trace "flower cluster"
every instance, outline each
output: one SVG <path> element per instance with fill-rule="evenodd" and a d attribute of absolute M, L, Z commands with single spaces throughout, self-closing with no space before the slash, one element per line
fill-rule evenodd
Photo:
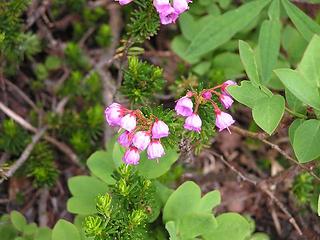
<path fill-rule="evenodd" d="M 153 0 L 153 4 L 155 8 L 159 15 L 161 23 L 165 25 L 173 23 L 175 23 L 179 16 L 181 14 L 190 8 L 189 7 L 188 4 L 193 1 L 191 0 L 173 0 L 171 5 L 170 0 Z M 122 5 L 126 5 L 134 0 L 114 0 L 117 1 Z"/>
<path fill-rule="evenodd" d="M 201 131 L 202 121 L 200 117 L 197 113 L 200 105 L 209 102 L 213 105 L 216 116 L 216 120 L 215 124 L 219 129 L 219 131 L 226 129 L 230 132 L 229 127 L 235 122 L 231 115 L 222 111 L 218 106 L 212 99 L 212 93 L 219 97 L 219 100 L 226 109 L 230 108 L 233 103 L 233 100 L 231 96 L 227 91 L 227 87 L 231 85 L 236 85 L 235 81 L 228 80 L 222 84 L 213 88 L 203 90 L 200 94 L 191 92 L 189 92 L 183 97 L 178 100 L 176 104 L 175 109 L 176 113 L 181 116 L 186 117 L 184 125 L 184 128 L 191 131 L 199 132 Z M 194 105 L 192 99 L 192 96 L 195 100 L 195 109 L 193 109 Z M 221 92 L 215 91 L 220 88 Z"/>
<path fill-rule="evenodd" d="M 144 116 L 140 110 L 130 110 L 117 103 L 113 103 L 108 107 L 106 108 L 105 113 L 106 120 L 110 126 L 118 126 L 125 131 L 120 135 L 118 139 L 118 143 L 127 149 L 123 157 L 123 161 L 127 164 L 134 165 L 138 165 L 140 158 L 140 152 L 146 150 L 149 159 L 157 159 L 163 156 L 165 153 L 164 149 L 159 139 L 169 136 L 169 127 L 162 121 L 153 116 L 149 118 L 144 117 Z"/>

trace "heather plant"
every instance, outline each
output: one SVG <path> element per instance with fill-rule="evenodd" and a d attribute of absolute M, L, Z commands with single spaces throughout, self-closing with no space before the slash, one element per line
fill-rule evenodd
<path fill-rule="evenodd" d="M 279 233 L 279 219 L 274 209 L 274 204 L 298 235 L 304 234 L 296 220 L 276 195 L 280 183 L 288 178 L 291 190 L 287 195 L 293 195 L 298 206 L 320 213 L 319 165 L 320 119 L 320 35 L 320 25 L 289 0 L 256 0 L 243 2 L 218 0 L 115 0 L 108 11 L 100 6 L 98 1 L 67 1 L 53 0 L 49 17 L 40 14 L 44 22 L 52 20 L 60 29 L 52 34 L 39 21 L 36 26 L 46 39 L 40 43 L 40 37 L 30 32 L 21 33 L 23 15 L 29 1 L 12 0 L 0 4 L 0 57 L 1 63 L 0 80 L 14 77 L 33 78 L 27 89 L 34 94 L 34 101 L 24 94 L 23 98 L 32 110 L 25 115 L 29 122 L 7 107 L 7 95 L 0 102 L 0 109 L 13 120 L 5 119 L 0 126 L 0 150 L 4 152 L 5 165 L 0 164 L 1 182 L 14 175 L 30 178 L 35 189 L 47 190 L 59 183 L 60 189 L 59 169 L 68 169 L 70 163 L 80 167 L 77 176 L 71 177 L 68 171 L 68 186 L 71 196 L 66 202 L 68 212 L 75 215 L 74 222 L 61 219 L 51 229 L 29 224 L 23 215 L 16 210 L 0 218 L 0 234 L 4 239 L 101 240 L 116 239 L 123 240 L 154 239 L 189 240 L 193 239 L 214 240 L 234 239 L 239 240 L 269 239 L 267 234 L 256 232 L 254 221 L 251 217 L 217 208 L 224 200 L 212 184 L 205 194 L 196 181 L 186 181 L 173 169 L 189 169 L 185 154 L 197 155 L 200 159 L 202 153 L 208 153 L 211 158 L 218 159 L 241 179 L 270 199 L 271 216 Z M 267 153 L 273 166 L 264 173 L 254 164 L 247 175 L 233 166 L 232 161 L 210 149 L 216 136 L 227 133 L 231 140 L 234 133 L 259 141 L 275 151 L 277 156 Z M 173 75 L 174 83 L 168 81 L 162 63 L 146 56 L 154 51 L 152 41 L 166 24 L 173 52 L 184 61 Z M 114 22 L 106 23 L 114 9 L 124 11 L 125 31 L 114 33 Z M 286 131 L 294 157 L 268 138 L 277 138 L 280 131 Z M 248 130 L 237 127 L 243 120 L 238 112 L 240 108 L 251 114 Z M 56 164 L 57 152 L 48 143 L 54 145 L 69 158 L 68 164 Z M 55 38 L 62 30 L 68 32 L 63 44 L 56 43 Z M 68 11 L 72 12 L 71 20 L 58 21 Z M 72 31 L 64 29 L 64 21 L 71 21 Z M 178 26 L 181 31 L 180 35 L 171 34 Z M 26 166 L 18 170 L 15 164 L 21 162 Z M 25 73 L 26 63 L 32 63 Z M 32 138 L 26 131 L 36 133 Z M 57 48 L 55 55 L 49 52 Z"/>

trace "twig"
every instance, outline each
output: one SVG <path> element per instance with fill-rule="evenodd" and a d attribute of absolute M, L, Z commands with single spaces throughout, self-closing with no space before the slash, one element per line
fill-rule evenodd
<path fill-rule="evenodd" d="M 251 132 L 236 126 L 231 126 L 230 129 L 235 132 L 243 136 L 253 138 L 258 140 L 269 146 L 273 149 L 275 150 L 287 159 L 295 164 L 296 164 L 301 168 L 309 173 L 316 179 L 320 182 L 320 178 L 311 170 L 307 167 L 301 164 L 287 153 L 283 150 L 277 145 L 267 140 L 266 139 L 267 135 L 262 133 L 259 133 Z"/>
<path fill-rule="evenodd" d="M 46 134 L 43 138 L 47 141 L 55 146 L 62 152 L 67 155 L 72 162 L 78 166 L 82 168 L 83 168 L 83 166 L 77 156 L 72 150 L 72 149 L 65 144 L 52 137 Z M 0 110 L 1 110 L 7 115 L 19 124 L 24 128 L 34 133 L 36 133 L 38 130 L 34 127 L 28 122 L 17 114 L 7 107 L 1 102 L 0 103 Z"/>
<path fill-rule="evenodd" d="M 0 180 L 0 185 L 5 179 L 6 178 L 8 178 L 12 177 L 15 172 L 21 167 L 28 158 L 30 155 L 34 147 L 44 134 L 47 128 L 45 127 L 44 127 L 38 131 L 37 132 L 32 138 L 32 139 L 31 143 L 27 146 L 19 158 L 10 168 L 5 174 L 5 176 L 6 177 L 1 179 Z"/>
<path fill-rule="evenodd" d="M 39 225 L 40 227 L 44 227 L 48 225 L 47 207 L 47 203 L 49 195 L 49 190 L 46 188 L 44 188 L 40 190 L 40 196 L 38 204 L 38 209 Z"/>
<path fill-rule="evenodd" d="M 274 194 L 274 193 L 270 191 L 269 186 L 266 180 L 255 180 L 249 177 L 248 177 L 242 173 L 232 165 L 221 155 L 213 151 L 210 151 L 211 154 L 218 158 L 234 172 L 243 180 L 252 184 L 268 195 L 270 199 L 272 199 L 275 203 L 288 218 L 289 221 L 296 230 L 300 236 L 303 235 L 302 231 L 297 223 L 295 219 L 283 204 Z"/>

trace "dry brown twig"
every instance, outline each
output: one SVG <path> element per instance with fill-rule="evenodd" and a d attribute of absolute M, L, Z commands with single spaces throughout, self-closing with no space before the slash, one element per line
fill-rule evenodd
<path fill-rule="evenodd" d="M 291 224 L 296 230 L 301 237 L 303 234 L 301 229 L 297 223 L 297 222 L 290 212 L 287 209 L 281 201 L 276 197 L 274 193 L 270 190 L 271 188 L 268 182 L 268 180 L 263 179 L 259 179 L 255 177 L 249 177 L 247 176 L 237 169 L 224 158 L 224 156 L 213 151 L 209 152 L 214 156 L 218 158 L 227 166 L 241 178 L 241 180 L 251 183 L 267 195 L 280 209 L 288 218 L 288 220 Z"/>

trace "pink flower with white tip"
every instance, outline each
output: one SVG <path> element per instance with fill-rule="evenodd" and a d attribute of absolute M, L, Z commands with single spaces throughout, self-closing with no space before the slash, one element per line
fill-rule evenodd
<path fill-rule="evenodd" d="M 232 105 L 234 101 L 233 100 L 229 95 L 221 94 L 219 98 L 220 101 L 226 109 L 229 109 Z"/>
<path fill-rule="evenodd" d="M 117 103 L 114 103 L 105 109 L 105 116 L 106 120 L 110 126 L 119 126 L 121 122 L 121 120 L 125 113 L 127 109 L 124 108 L 124 107 Z"/>
<path fill-rule="evenodd" d="M 130 132 L 134 130 L 136 127 L 136 115 L 135 117 L 134 113 L 130 113 L 126 115 L 122 118 L 121 119 L 120 124 L 121 128 L 122 128 Z"/>
<path fill-rule="evenodd" d="M 119 2 L 120 5 L 124 5 L 128 4 L 134 0 L 115 0 L 115 1 Z"/>
<path fill-rule="evenodd" d="M 198 114 L 193 113 L 191 116 L 187 117 L 185 121 L 184 128 L 191 131 L 195 131 L 199 133 L 201 131 L 202 121 Z"/>
<path fill-rule="evenodd" d="M 148 159 L 152 159 L 161 158 L 164 154 L 165 156 L 165 152 L 163 147 L 159 140 L 155 140 L 153 139 L 149 145 L 147 149 L 147 150 Z"/>
<path fill-rule="evenodd" d="M 130 134 L 130 132 L 126 131 L 122 133 L 118 138 L 118 140 L 117 140 L 120 145 L 126 148 L 127 148 L 131 145 L 132 141 Z"/>
<path fill-rule="evenodd" d="M 167 11 L 172 7 L 169 1 L 170 0 L 153 0 L 153 4 L 156 9 L 158 13 L 166 12 Z"/>
<path fill-rule="evenodd" d="M 174 8 L 170 6 L 169 10 L 163 11 L 159 13 L 160 21 L 163 25 L 172 24 L 170 23 L 175 23 L 179 16 L 179 15 Z"/>
<path fill-rule="evenodd" d="M 175 110 L 177 114 L 182 116 L 187 117 L 191 115 L 192 115 L 193 111 L 193 103 L 191 99 L 186 96 L 181 98 L 177 101 L 175 108 Z"/>
<path fill-rule="evenodd" d="M 234 85 L 237 85 L 237 83 L 231 80 L 229 80 L 225 81 L 222 85 L 221 89 L 221 93 L 225 95 L 229 95 L 230 97 L 230 95 L 227 90 L 227 87 Z"/>
<path fill-rule="evenodd" d="M 140 159 L 140 155 L 138 149 L 134 147 L 130 147 L 125 153 L 122 159 L 125 164 L 130 165 L 136 165 L 138 164 Z"/>
<path fill-rule="evenodd" d="M 134 146 L 141 151 L 145 150 L 148 146 L 151 140 L 150 136 L 151 134 L 147 132 L 143 131 L 138 131 L 134 136 L 132 140 L 132 145 Z"/>
<path fill-rule="evenodd" d="M 225 129 L 226 129 L 231 133 L 229 129 L 230 126 L 235 123 L 235 121 L 230 114 L 223 112 L 219 109 L 217 109 L 215 110 L 216 116 L 216 123 L 215 123 L 218 128 L 219 128 L 219 132 L 220 132 Z"/>
<path fill-rule="evenodd" d="M 163 121 L 156 119 L 152 127 L 152 138 L 159 139 L 165 137 L 167 137 L 169 134 L 169 127 Z"/>

